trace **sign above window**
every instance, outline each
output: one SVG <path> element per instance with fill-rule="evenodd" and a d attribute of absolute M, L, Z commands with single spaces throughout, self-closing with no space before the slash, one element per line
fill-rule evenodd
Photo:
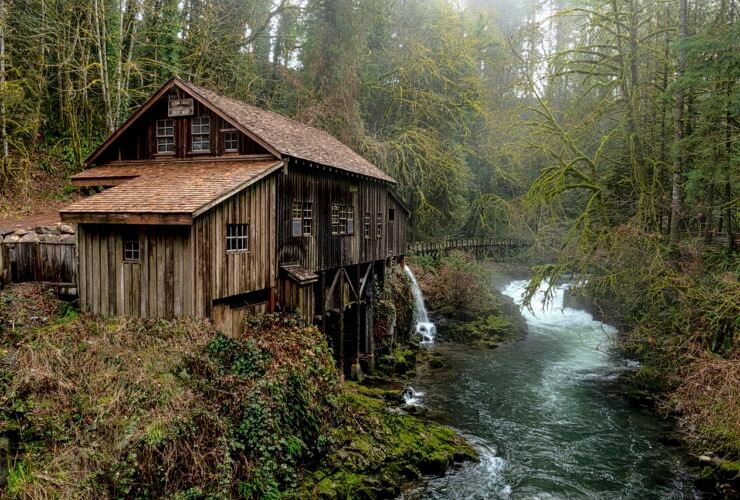
<path fill-rule="evenodd" d="M 168 101 L 168 117 L 175 117 L 190 116 L 194 114 L 194 98 L 187 98 L 185 99 L 175 99 Z"/>

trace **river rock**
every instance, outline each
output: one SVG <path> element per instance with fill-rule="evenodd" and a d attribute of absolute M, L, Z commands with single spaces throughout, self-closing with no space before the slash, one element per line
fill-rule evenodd
<path fill-rule="evenodd" d="M 425 407 L 418 405 L 410 404 L 406 404 L 401 407 L 402 410 L 408 414 L 418 416 L 424 415 L 429 411 Z"/>
<path fill-rule="evenodd" d="M 20 241 L 21 238 L 22 237 L 16 234 L 5 235 L 4 243 L 16 243 Z"/>
<path fill-rule="evenodd" d="M 60 238 L 57 234 L 49 233 L 47 234 L 43 234 L 39 235 L 39 238 L 41 242 L 54 243 L 58 243 Z"/>
<path fill-rule="evenodd" d="M 74 234 L 63 234 L 59 237 L 59 241 L 63 243 L 74 243 L 76 242 L 76 238 Z"/>
<path fill-rule="evenodd" d="M 29 231 L 25 229 L 16 229 L 14 232 L 15 235 L 19 236 L 23 236 L 29 233 Z"/>
<path fill-rule="evenodd" d="M 38 242 L 40 241 L 39 236 L 37 233 L 33 232 L 28 232 L 22 236 L 20 240 L 21 243 Z"/>
<path fill-rule="evenodd" d="M 56 232 L 53 228 L 45 226 L 42 226 L 35 228 L 34 232 L 38 234 L 53 234 Z"/>
<path fill-rule="evenodd" d="M 59 231 L 63 234 L 75 234 L 75 229 L 72 225 L 66 224 L 60 224 L 58 227 Z"/>

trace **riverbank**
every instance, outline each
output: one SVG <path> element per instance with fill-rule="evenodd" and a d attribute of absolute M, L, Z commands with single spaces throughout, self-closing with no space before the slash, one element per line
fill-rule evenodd
<path fill-rule="evenodd" d="M 683 446 L 694 456 L 695 472 L 702 487 L 732 498 L 740 493 L 740 346 L 740 284 L 737 271 L 740 267 L 739 255 L 700 245 L 682 247 L 677 254 L 664 247 L 659 240 L 646 238 L 638 233 L 624 238 L 630 245 L 619 245 L 600 256 L 586 285 L 578 290 L 579 300 L 624 332 L 617 340 L 623 354 L 640 361 L 640 367 L 625 377 L 626 391 L 631 397 L 648 404 L 660 414 L 674 417 Z"/>
<path fill-rule="evenodd" d="M 0 432 L 4 464 L 10 464 L 4 478 L 4 495 L 11 498 L 167 496 L 199 499 L 212 496 L 259 498 L 278 496 L 295 497 L 346 498 L 349 492 L 361 492 L 367 498 L 387 498 L 397 495 L 404 483 L 425 474 L 440 474 L 457 462 L 476 459 L 476 451 L 451 429 L 400 413 L 401 391 L 382 391 L 342 383 L 325 339 L 314 327 L 300 327 L 292 317 L 269 316 L 249 324 L 243 338 L 236 340 L 219 335 L 206 321 L 144 321 L 118 318 L 102 319 L 81 315 L 36 285 L 18 285 L 0 291 L 1 365 Z"/>

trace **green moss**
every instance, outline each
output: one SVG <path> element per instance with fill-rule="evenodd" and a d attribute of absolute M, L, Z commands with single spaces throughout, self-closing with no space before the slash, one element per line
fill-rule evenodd
<path fill-rule="evenodd" d="M 335 432 L 333 437 L 340 445 L 323 459 L 318 471 L 306 474 L 300 489 L 296 492 L 299 497 L 346 498 L 349 492 L 364 498 L 381 498 L 397 495 L 402 481 L 416 478 L 423 474 L 443 474 L 449 466 L 457 462 L 477 459 L 477 452 L 450 428 L 423 422 L 414 417 L 389 411 L 382 394 L 370 391 L 360 386 L 348 385 L 341 403 L 353 418 Z"/>
<path fill-rule="evenodd" d="M 493 345 L 499 342 L 512 331 L 512 324 L 506 317 L 496 314 L 489 314 L 479 318 L 466 321 L 449 321 L 441 327 L 441 333 L 446 338 L 457 342 L 470 343 L 481 343 L 488 346 Z"/>

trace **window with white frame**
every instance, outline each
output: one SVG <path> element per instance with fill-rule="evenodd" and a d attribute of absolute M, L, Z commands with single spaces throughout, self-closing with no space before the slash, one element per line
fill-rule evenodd
<path fill-rule="evenodd" d="M 369 212 L 365 212 L 363 224 L 363 231 L 364 237 L 365 239 L 369 239 L 372 237 L 371 232 L 371 213 Z"/>
<path fill-rule="evenodd" d="M 124 262 L 140 262 L 140 240 L 139 235 L 134 233 L 132 233 L 123 235 L 123 258 Z"/>
<path fill-rule="evenodd" d="M 382 212 L 378 212 L 377 214 L 376 221 L 376 238 L 380 240 L 383 236 L 383 216 Z"/>
<path fill-rule="evenodd" d="M 174 131 L 174 120 L 170 119 L 164 119 L 162 120 L 157 120 L 156 125 L 157 154 L 174 154 L 175 150 Z"/>
<path fill-rule="evenodd" d="M 294 201 L 292 207 L 292 237 L 309 236 L 313 235 L 313 208 L 311 202 Z"/>
<path fill-rule="evenodd" d="M 227 252 L 241 252 L 249 250 L 249 224 L 227 224 L 226 247 Z"/>
<path fill-rule="evenodd" d="M 239 136 L 237 130 L 227 130 L 223 132 L 224 152 L 238 152 L 239 146 Z"/>
<path fill-rule="evenodd" d="M 337 235 L 354 234 L 354 210 L 352 205 L 342 204 L 332 204 L 331 212 L 332 234 Z"/>
<path fill-rule="evenodd" d="M 201 116 L 192 118 L 191 131 L 191 152 L 210 152 L 210 117 L 206 116 Z"/>

